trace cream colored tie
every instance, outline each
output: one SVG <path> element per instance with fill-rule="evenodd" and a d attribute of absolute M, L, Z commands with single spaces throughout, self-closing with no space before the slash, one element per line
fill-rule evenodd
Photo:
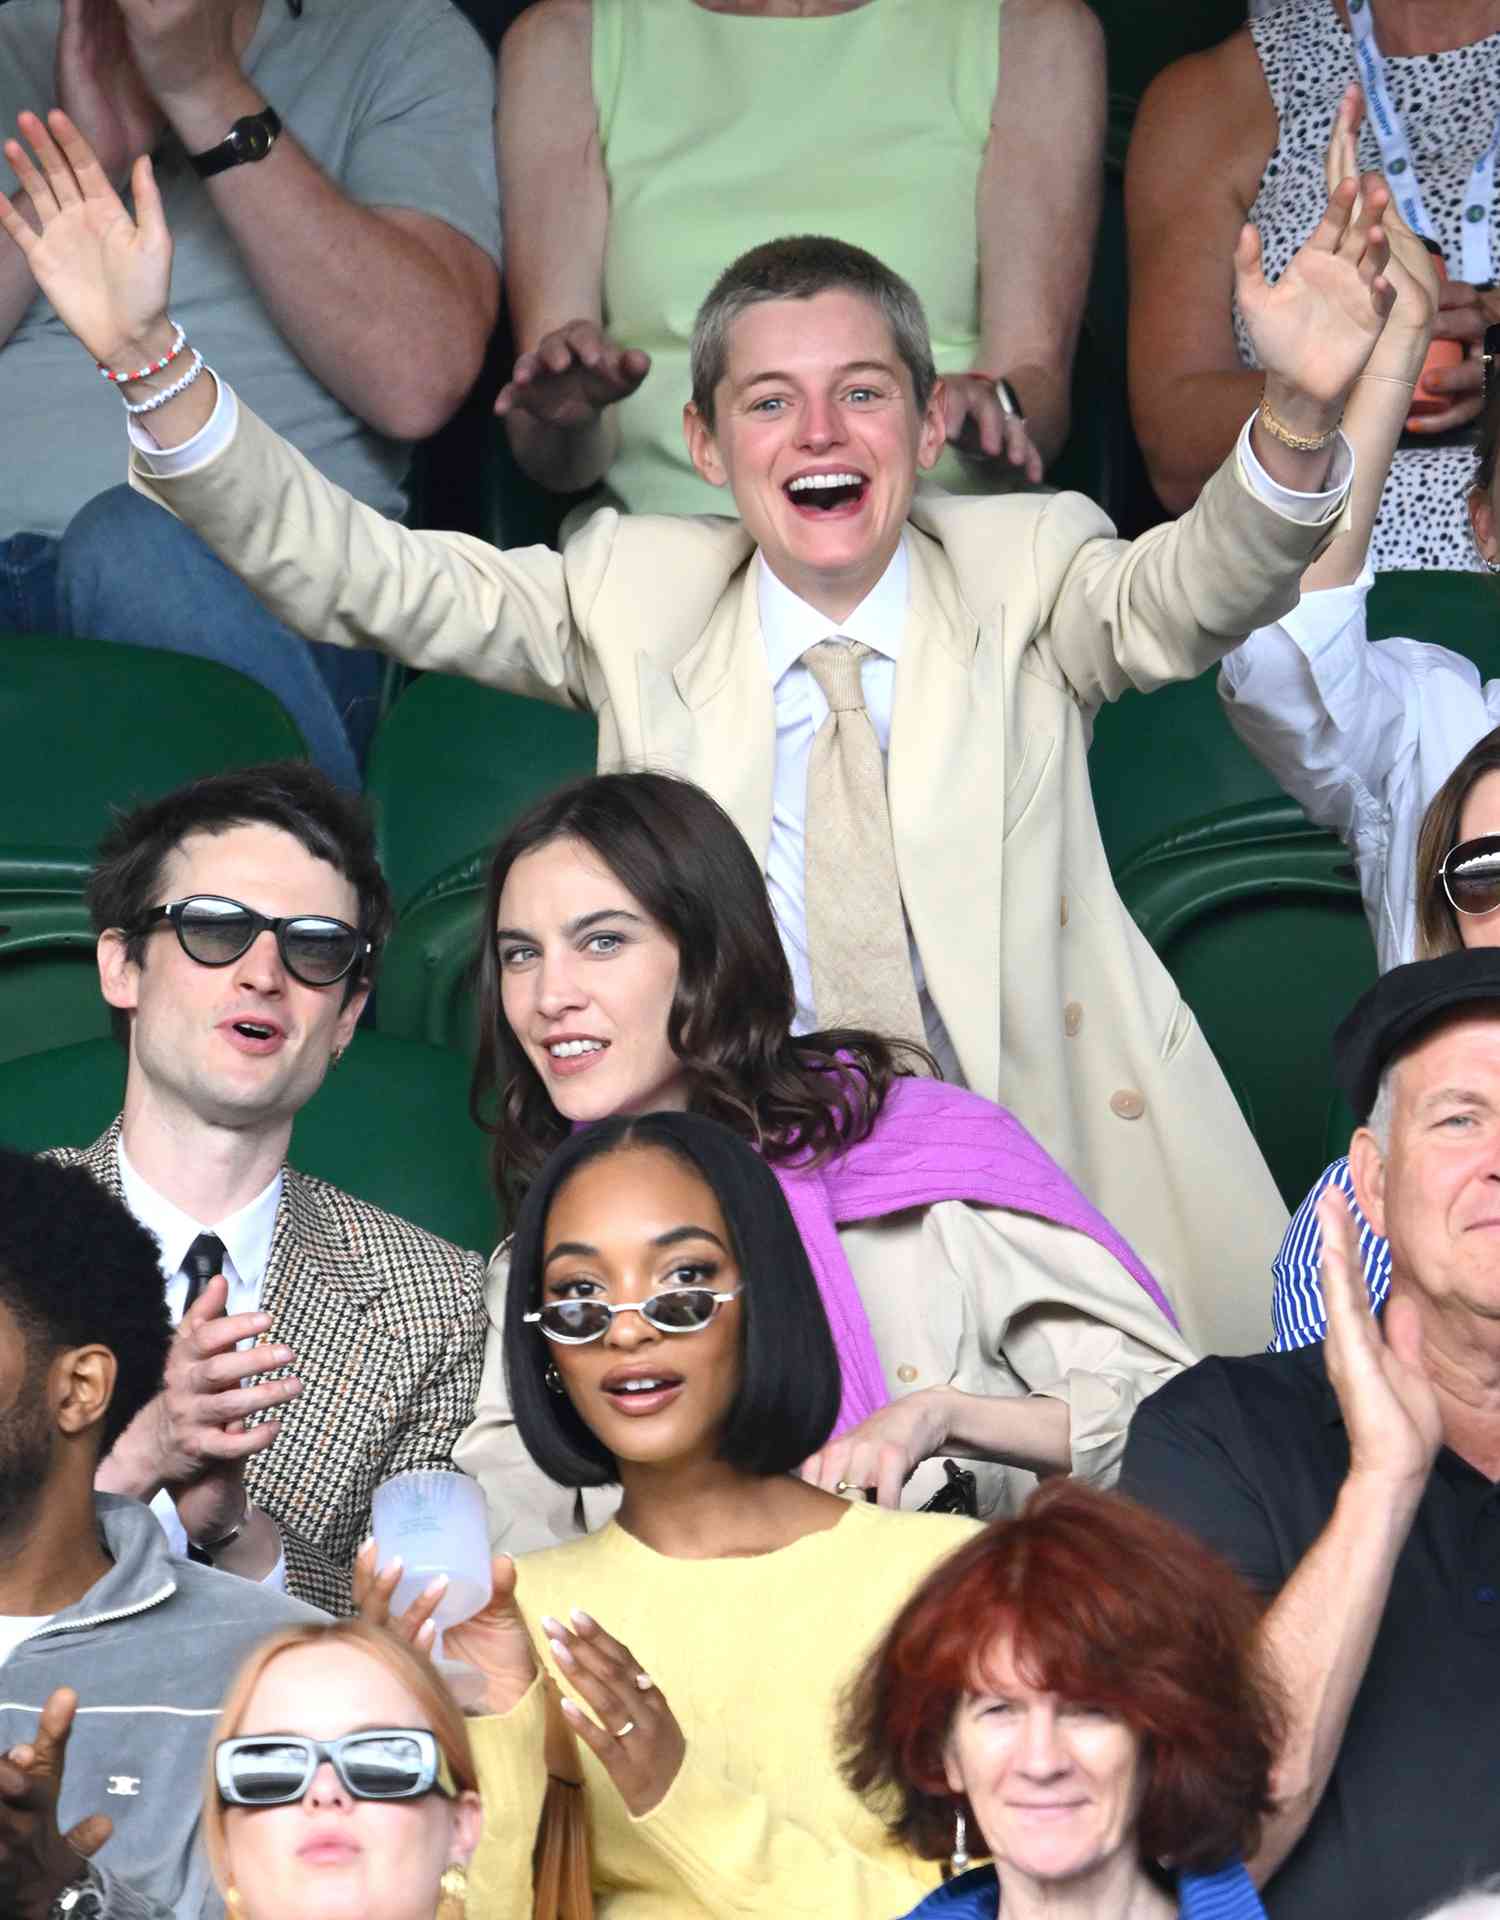
<path fill-rule="evenodd" d="M 800 657 L 825 695 L 831 710 L 814 737 L 808 765 L 805 842 L 805 910 L 815 1009 L 820 1028 L 855 1026 L 925 1045 L 895 859 L 882 752 L 865 704 L 860 667 L 872 650 L 860 643 L 829 640 L 813 645 Z"/>

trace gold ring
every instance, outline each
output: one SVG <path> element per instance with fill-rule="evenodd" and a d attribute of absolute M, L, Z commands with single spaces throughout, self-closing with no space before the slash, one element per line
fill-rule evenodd
<path fill-rule="evenodd" d="M 614 1737 L 618 1739 L 622 1739 L 629 1735 L 635 1728 L 635 1721 L 629 1720 L 619 1729 L 615 1731 Z"/>

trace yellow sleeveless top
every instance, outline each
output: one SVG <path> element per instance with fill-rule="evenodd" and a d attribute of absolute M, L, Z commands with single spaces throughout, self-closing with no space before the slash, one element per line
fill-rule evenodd
<path fill-rule="evenodd" d="M 622 450 L 607 479 L 613 495 L 631 512 L 732 512 L 730 496 L 698 479 L 684 450 L 680 412 L 689 395 L 688 349 L 695 312 L 720 271 L 747 248 L 783 234 L 826 233 L 870 250 L 911 282 L 925 305 L 939 372 L 972 370 L 978 348 L 977 186 L 999 69 L 999 0 L 872 0 L 848 13 L 810 18 L 740 16 L 707 11 L 690 0 L 593 0 L 592 81 L 611 203 L 604 277 L 604 322 L 615 339 L 650 352 L 653 368 L 638 393 L 618 407 Z M 950 451 L 933 478 L 956 491 L 983 491 L 983 482 Z"/>

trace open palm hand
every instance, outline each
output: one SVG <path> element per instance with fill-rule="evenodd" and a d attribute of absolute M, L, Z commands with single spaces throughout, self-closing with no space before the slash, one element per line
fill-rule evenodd
<path fill-rule="evenodd" d="M 1364 369 L 1394 303 L 1395 291 L 1385 272 L 1390 245 L 1380 221 L 1389 203 L 1389 192 L 1379 175 L 1341 181 L 1331 194 L 1322 219 L 1273 286 L 1263 275 L 1260 239 L 1253 225 L 1243 228 L 1235 253 L 1237 298 L 1258 359 L 1270 379 L 1277 379 L 1311 406 L 1336 415 L 1353 382 Z"/>
<path fill-rule="evenodd" d="M 25 141 L 7 140 L 4 151 L 30 201 L 36 225 L 0 194 L 0 226 L 23 253 L 37 283 L 63 321 L 98 362 L 121 369 L 141 364 L 163 350 L 171 330 L 165 319 L 173 249 L 149 159 L 139 158 L 131 175 L 136 218 L 123 205 L 86 140 L 64 113 L 54 110 L 46 125 L 34 114 L 22 113 L 18 124 Z"/>

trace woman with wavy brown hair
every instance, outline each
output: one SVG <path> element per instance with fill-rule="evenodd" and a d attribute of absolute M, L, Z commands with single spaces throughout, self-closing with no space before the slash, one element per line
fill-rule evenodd
<path fill-rule="evenodd" d="M 631 772 L 581 780 L 532 808 L 508 834 L 491 862 L 479 972 L 481 1043 L 474 1078 L 474 1114 L 492 1133 L 496 1191 L 512 1202 L 571 1128 L 611 1116 L 679 1108 L 717 1119 L 757 1147 L 779 1180 L 813 1267 L 838 1349 L 844 1391 L 834 1436 L 802 1471 L 833 1492 L 872 1491 L 883 1505 L 920 1505 L 972 1473 L 972 1509 L 985 1514 L 1017 1506 L 1037 1474 L 1067 1472 L 1111 1482 L 1134 1405 L 1194 1357 L 1174 1328 L 1170 1304 L 1125 1243 L 1011 1115 L 979 1097 L 916 1073 L 923 1059 L 867 1032 L 795 1034 L 793 986 L 758 863 L 728 815 L 700 789 L 667 775 Z M 609 1516 L 615 1489 L 549 1486 L 517 1438 L 497 1333 L 492 1335 L 476 1417 L 456 1457 L 487 1488 L 496 1545 L 512 1552 L 562 1541 Z M 508 1261 L 502 1247 L 489 1276 L 492 1326 L 503 1326 Z"/>

